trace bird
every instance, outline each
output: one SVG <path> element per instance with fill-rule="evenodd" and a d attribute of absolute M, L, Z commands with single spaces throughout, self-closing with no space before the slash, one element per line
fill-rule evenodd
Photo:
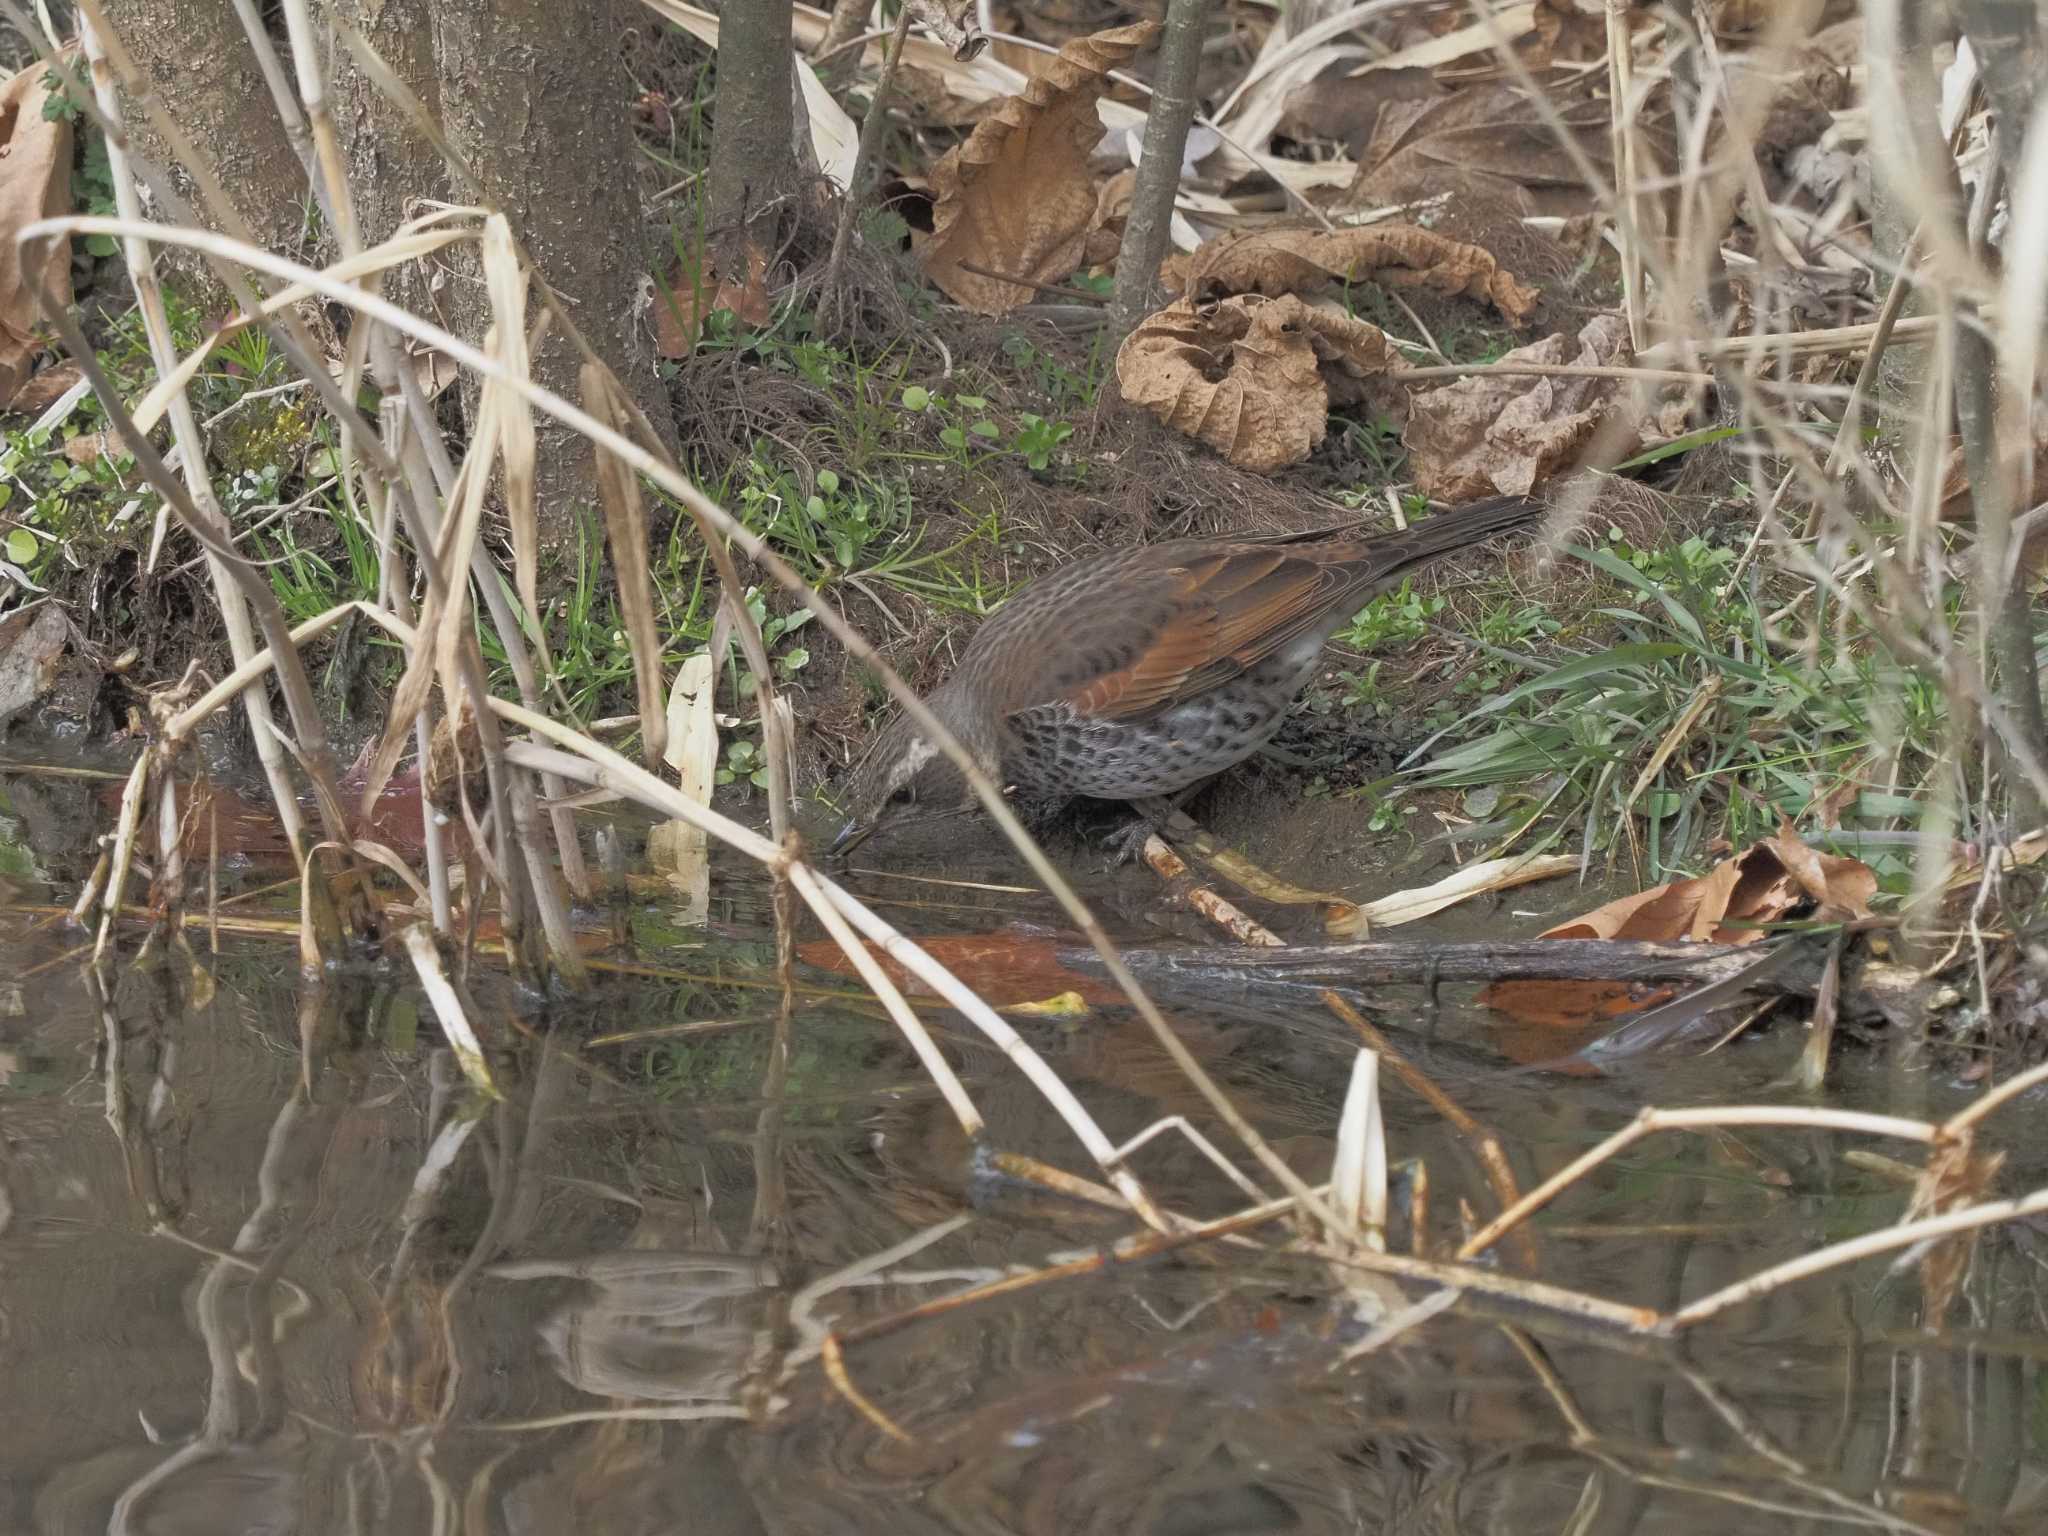
<path fill-rule="evenodd" d="M 1183 538 L 1091 556 L 1041 576 L 1018 590 L 974 633 L 953 673 L 923 700 L 990 778 L 1026 806 L 1050 808 L 1074 799 L 1145 800 L 1182 791 L 1244 760 L 1269 742 L 1314 671 L 1325 643 L 1373 597 L 1419 566 L 1538 520 L 1544 505 L 1525 497 L 1503 496 L 1472 503 L 1375 537 L 1353 528 L 1270 535 Z M 831 847 L 843 855 L 884 825 L 911 818 L 965 811 L 975 803 L 963 774 L 901 713 L 883 729 L 849 780 L 846 819 Z"/>

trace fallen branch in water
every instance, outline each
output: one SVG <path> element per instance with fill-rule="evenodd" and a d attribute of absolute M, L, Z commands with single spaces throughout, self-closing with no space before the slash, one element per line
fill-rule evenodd
<path fill-rule="evenodd" d="M 1756 963 L 1758 946 L 1597 939 L 1448 942 L 1390 939 L 1278 948 L 1229 946 L 1125 949 L 1120 954 L 1131 971 L 1151 981 L 1254 985 L 1291 984 L 1324 986 L 1363 983 L 1487 982 L 1508 979 L 1717 982 Z M 1816 947 L 1812 956 L 1771 979 L 1780 990 L 1807 996 L 1817 987 L 1825 956 L 1824 947 Z M 1059 961 L 1083 972 L 1101 965 L 1091 950 L 1075 947 L 1059 951 Z"/>

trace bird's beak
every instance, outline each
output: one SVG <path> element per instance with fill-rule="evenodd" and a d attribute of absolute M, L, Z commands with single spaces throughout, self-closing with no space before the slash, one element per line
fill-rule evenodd
<path fill-rule="evenodd" d="M 857 818 L 849 818 L 840 829 L 827 850 L 828 856 L 842 856 L 850 853 L 871 835 L 876 828 L 873 822 L 864 823 Z"/>

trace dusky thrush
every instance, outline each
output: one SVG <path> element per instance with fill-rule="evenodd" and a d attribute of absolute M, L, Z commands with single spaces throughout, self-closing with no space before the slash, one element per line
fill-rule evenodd
<path fill-rule="evenodd" d="M 1369 537 L 1352 529 L 1272 536 L 1179 539 L 1087 558 L 1037 578 L 1014 594 L 972 637 L 955 672 L 925 700 L 988 775 L 1022 802 L 1044 805 L 1081 797 L 1125 800 L 1173 794 L 1243 760 L 1267 743 L 1314 670 L 1324 643 L 1375 595 L 1418 566 L 1537 520 L 1545 509 L 1527 498 L 1503 496 L 1442 513 L 1397 532 Z M 963 775 L 900 714 L 882 731 L 851 779 L 848 820 L 833 846 L 841 852 L 898 816 L 953 812 L 972 803 Z"/>

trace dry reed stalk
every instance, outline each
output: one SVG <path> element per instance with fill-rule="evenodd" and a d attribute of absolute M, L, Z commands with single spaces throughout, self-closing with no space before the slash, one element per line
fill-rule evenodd
<path fill-rule="evenodd" d="M 1992 1225 L 2023 1220 L 2048 1210 L 2048 1187 L 2013 1199 L 1979 1203 L 1918 1220 L 1903 1222 L 1857 1238 L 1842 1241 L 1760 1272 L 1686 1305 L 1670 1316 L 1666 1331 L 1677 1332 L 1802 1280 L 1865 1258 L 1909 1247 L 1941 1237 L 1974 1231 Z"/>
<path fill-rule="evenodd" d="M 1378 1054 L 1362 1047 L 1354 1053 L 1353 1069 L 1339 1121 L 1329 1184 L 1331 1205 L 1346 1221 L 1343 1229 L 1325 1235 L 1330 1238 L 1359 1235 L 1370 1250 L 1384 1253 L 1388 1208 L 1388 1160 L 1385 1123 L 1379 1097 Z"/>
<path fill-rule="evenodd" d="M 403 942 L 410 961 L 463 1074 L 481 1092 L 493 1100 L 503 1098 L 490 1073 L 487 1056 L 461 998 L 448 978 L 432 933 L 415 922 L 403 928 Z"/>
<path fill-rule="evenodd" d="M 1609 76 L 1610 131 L 1617 182 L 1617 205 L 1626 214 L 1616 221 L 1622 273 L 1623 303 L 1632 351 L 1640 352 L 1647 342 L 1646 258 L 1644 250 L 1640 195 L 1641 169 L 1647 155 L 1642 144 L 1634 86 L 1633 44 L 1629 26 L 1627 0 L 1605 0 L 1605 22 Z"/>
<path fill-rule="evenodd" d="M 253 742 L 295 864 L 303 865 L 305 853 L 304 829 L 266 694 L 254 690 L 243 697 Z M 176 354 L 152 249 L 143 238 L 124 241 L 124 261 L 136 294 L 153 363 L 161 375 L 175 362 Z M 180 389 L 170 400 L 171 427 L 187 489 L 200 512 L 224 530 L 227 522 L 213 494 L 204 441 L 188 398 Z M 236 664 L 246 662 L 258 648 L 248 606 L 229 571 L 208 553 L 209 575 Z M 110 124 L 121 125 L 120 102 L 97 30 L 88 16 L 80 16 L 80 36 L 98 106 Z M 141 222 L 143 215 L 122 134 L 105 138 L 117 209 L 125 220 Z"/>
<path fill-rule="evenodd" d="M 370 358 L 388 397 L 394 389 L 405 404 L 404 418 L 386 416 L 383 429 L 393 451 L 372 450 L 371 439 L 359 433 L 353 413 L 336 417 L 345 456 L 367 456 L 376 477 L 393 497 L 417 548 L 432 548 L 438 498 L 451 490 L 454 478 L 437 425 L 410 367 L 398 356 L 388 331 L 368 325 L 351 334 L 346 381 L 351 395 L 366 356 Z M 269 34 L 246 5 L 237 8 L 287 131 L 335 140 L 320 93 L 313 95 L 315 124 L 311 128 L 288 89 Z M 487 558 L 480 557 L 475 570 L 524 698 L 537 698 L 537 681 L 519 626 L 513 621 Z M 303 153 L 315 194 L 343 241 L 345 260 L 358 253 L 353 206 L 347 188 L 314 171 L 335 158 Z M 513 807 L 515 818 L 530 827 L 533 814 L 504 771 L 494 725 L 479 715 L 484 733 L 483 752 L 494 804 Z M 530 856 L 527 869 L 559 957 L 566 955 L 568 977 L 577 975 L 578 957 L 558 947 L 567 923 L 553 894 L 555 875 L 536 872 Z M 588 893 L 588 879 L 567 811 L 555 814 L 554 825 L 563 878 L 580 893 Z M 430 872 L 435 878 L 437 927 L 445 931 L 445 877 L 437 867 L 438 837 L 429 846 Z M 463 657 L 464 685 L 474 710 L 482 676 L 480 655 Z M 494 867 L 503 879 L 510 853 L 506 817 L 496 820 Z M 294 53 L 317 60 L 302 10 L 288 19 L 303 46 Z M 434 728 L 431 707 L 423 705 L 415 724 L 423 761 Z M 507 887 L 509 932 L 521 930 L 519 886 Z M 430 595 L 438 570 L 428 569 Z"/>
<path fill-rule="evenodd" d="M 823 279 L 820 301 L 826 331 L 837 330 L 844 263 L 852 241 L 853 227 L 866 191 L 874 159 L 879 150 L 888 102 L 913 14 L 910 4 L 901 7 L 889 41 L 882 68 L 862 124 L 848 186 L 844 192 Z M 842 12 L 852 16 L 849 35 L 864 26 L 866 10 L 872 10 L 873 0 L 863 0 L 859 6 L 841 1 L 826 35 L 828 43 L 841 28 Z"/>
<path fill-rule="evenodd" d="M 1456 1255 L 1461 1261 L 1476 1258 L 1586 1175 L 1646 1136 L 1669 1130 L 1697 1130 L 1731 1126 L 1786 1126 L 1883 1136 L 1931 1144 L 1940 1138 L 1939 1128 L 1925 1122 L 1858 1112 L 1779 1106 L 1730 1107 L 1683 1110 L 1644 1109 L 1627 1125 L 1543 1182 L 1461 1245 Z"/>

